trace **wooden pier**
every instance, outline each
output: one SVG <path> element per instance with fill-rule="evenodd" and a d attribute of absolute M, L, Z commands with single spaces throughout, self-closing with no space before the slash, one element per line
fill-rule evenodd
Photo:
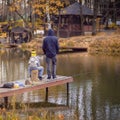
<path fill-rule="evenodd" d="M 41 81 L 35 82 L 31 85 L 25 85 L 24 87 L 14 88 L 0 88 L 0 98 L 4 98 L 5 105 L 7 106 L 8 102 L 8 97 L 10 96 L 14 96 L 15 94 L 15 96 L 19 94 L 26 93 L 24 92 L 29 92 L 35 90 L 44 89 L 45 87 L 46 91 L 46 94 L 45 101 L 48 101 L 48 88 L 54 86 L 65 84 L 66 84 L 67 90 L 66 88 L 67 92 L 67 97 L 69 97 L 69 83 L 72 82 L 73 82 L 73 78 L 70 76 L 57 76 L 57 78 L 55 79 L 50 79 L 48 80 L 45 76 L 44 79 Z"/>

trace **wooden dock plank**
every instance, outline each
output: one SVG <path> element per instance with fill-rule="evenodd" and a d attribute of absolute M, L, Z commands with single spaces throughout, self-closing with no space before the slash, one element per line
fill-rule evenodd
<path fill-rule="evenodd" d="M 40 82 L 36 82 L 32 85 L 26 85 L 25 87 L 15 88 L 0 88 L 0 98 L 11 96 L 24 93 L 27 92 L 34 91 L 32 90 L 37 90 L 49 87 L 60 85 L 68 83 L 73 82 L 73 78 L 68 76 L 57 76 L 57 78 L 55 79 L 50 79 L 49 81 L 45 78 L 41 81 Z"/>

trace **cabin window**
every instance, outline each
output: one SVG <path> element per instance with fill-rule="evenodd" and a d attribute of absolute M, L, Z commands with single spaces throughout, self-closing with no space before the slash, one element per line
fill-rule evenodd
<path fill-rule="evenodd" d="M 76 24 L 80 24 L 80 18 L 81 17 L 77 16 L 72 17 L 74 18 L 74 23 Z"/>

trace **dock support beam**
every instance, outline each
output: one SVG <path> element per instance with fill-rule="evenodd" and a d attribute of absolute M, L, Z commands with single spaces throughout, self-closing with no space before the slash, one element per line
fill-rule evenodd
<path fill-rule="evenodd" d="M 67 106 L 69 106 L 69 83 L 67 83 Z"/>
<path fill-rule="evenodd" d="M 47 86 L 46 91 L 45 102 L 48 102 L 48 88 Z"/>
<path fill-rule="evenodd" d="M 8 97 L 4 97 L 4 102 L 5 108 L 8 108 Z"/>

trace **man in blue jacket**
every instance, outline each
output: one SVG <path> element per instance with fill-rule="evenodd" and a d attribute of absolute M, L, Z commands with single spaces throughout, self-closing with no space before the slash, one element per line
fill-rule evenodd
<path fill-rule="evenodd" d="M 56 63 L 57 61 L 56 56 L 59 51 L 59 49 L 58 38 L 54 35 L 54 31 L 51 29 L 49 29 L 48 32 L 48 36 L 47 36 L 44 38 L 42 47 L 43 51 L 46 56 L 46 60 L 47 70 L 47 75 L 48 75 L 47 79 L 51 79 L 51 76 L 54 80 L 56 77 Z M 52 61 L 52 65 L 51 67 L 51 63 Z"/>

